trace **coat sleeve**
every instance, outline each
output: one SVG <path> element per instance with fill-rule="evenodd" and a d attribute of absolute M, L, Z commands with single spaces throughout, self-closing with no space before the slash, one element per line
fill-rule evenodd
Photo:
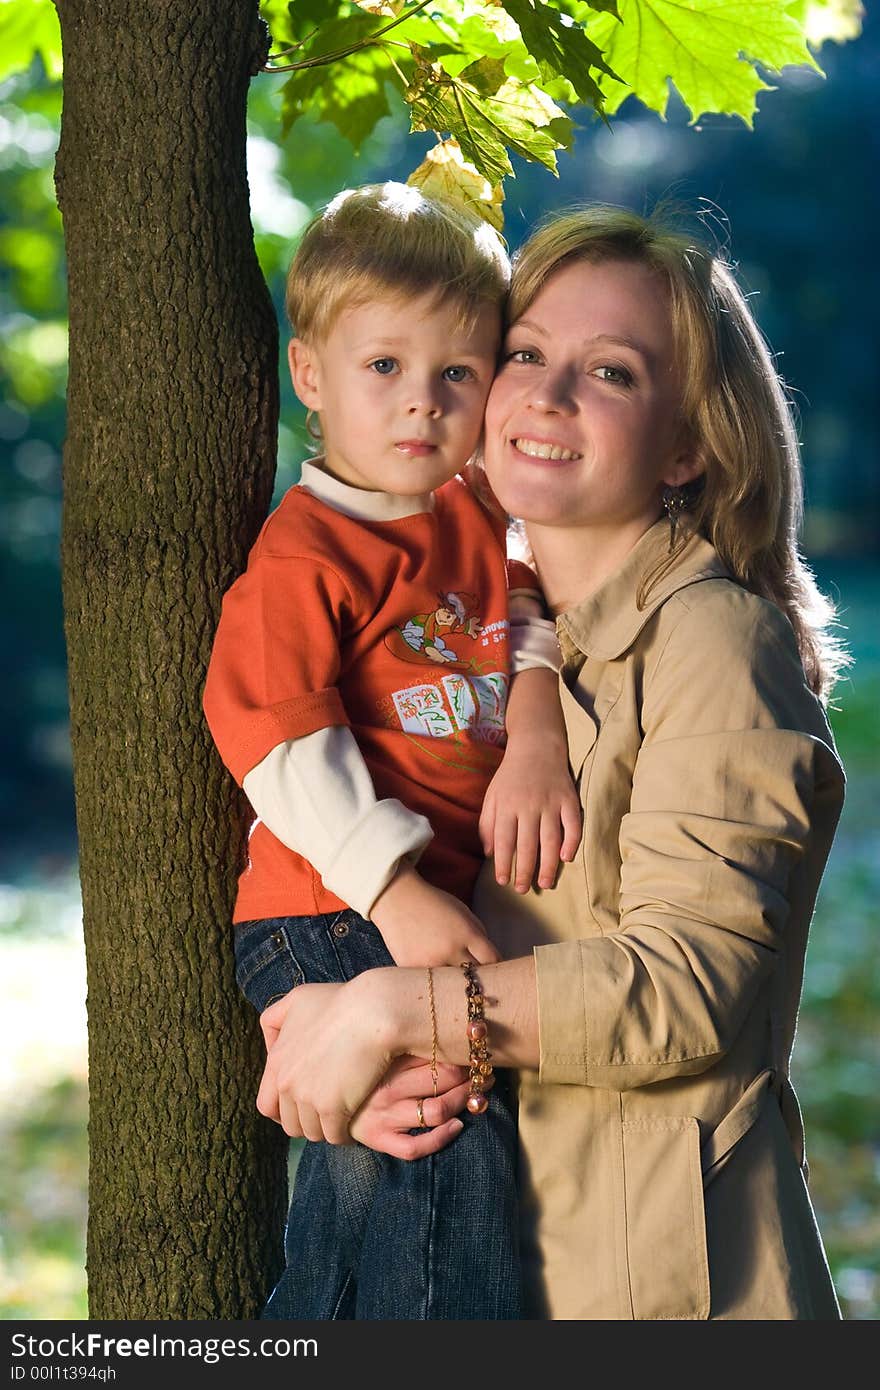
<path fill-rule="evenodd" d="M 811 816 L 817 797 L 830 798 L 838 814 L 844 780 L 820 704 L 806 686 L 792 630 L 776 607 L 741 592 L 717 616 L 716 632 L 707 648 L 705 619 L 678 601 L 681 613 L 652 672 L 646 671 L 642 710 L 643 739 L 634 768 L 630 806 L 618 827 L 621 866 L 619 930 L 608 935 L 536 947 L 542 1080 L 625 1089 L 707 1069 L 728 1051 L 776 958 L 788 922 L 791 878 L 813 850 Z"/>

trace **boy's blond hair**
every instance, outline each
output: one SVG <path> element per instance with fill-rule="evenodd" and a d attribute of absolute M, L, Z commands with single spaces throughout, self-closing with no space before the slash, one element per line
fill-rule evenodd
<path fill-rule="evenodd" d="M 343 308 L 384 295 L 405 298 L 435 293 L 438 304 L 451 304 L 458 309 L 461 327 L 469 332 L 483 307 L 502 305 L 510 278 L 509 261 L 500 236 L 486 223 L 458 207 L 427 197 L 414 187 L 392 182 L 342 190 L 307 227 L 287 274 L 286 313 L 297 336 L 310 342 L 325 337 Z"/>

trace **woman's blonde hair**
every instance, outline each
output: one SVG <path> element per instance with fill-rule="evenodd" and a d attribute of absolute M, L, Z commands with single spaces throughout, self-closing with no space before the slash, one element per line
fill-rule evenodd
<path fill-rule="evenodd" d="M 502 239 L 486 222 L 451 204 L 427 197 L 413 186 L 388 182 L 343 190 L 308 224 L 290 267 L 286 287 L 286 311 L 292 327 L 301 339 L 321 339 L 329 332 L 341 309 L 385 294 L 400 298 L 435 293 L 438 303 L 451 304 L 458 312 L 460 326 L 469 332 L 485 305 L 501 306 L 508 287 L 511 267 Z"/>
<path fill-rule="evenodd" d="M 645 218 L 624 209 L 598 205 L 554 216 L 535 232 L 515 256 L 507 313 L 509 323 L 522 316 L 551 275 L 570 262 L 628 261 L 644 264 L 658 275 L 668 289 L 677 366 L 683 386 L 682 415 L 705 471 L 698 485 L 691 488 L 689 519 L 671 556 L 645 579 L 644 592 L 665 572 L 696 530 L 712 543 L 739 583 L 776 603 L 792 623 L 810 687 L 824 699 L 850 658 L 830 628 L 835 618 L 834 606 L 821 594 L 797 547 L 804 507 L 800 453 L 792 408 L 768 348 L 728 263 L 693 238 L 669 226 L 660 213 Z"/>

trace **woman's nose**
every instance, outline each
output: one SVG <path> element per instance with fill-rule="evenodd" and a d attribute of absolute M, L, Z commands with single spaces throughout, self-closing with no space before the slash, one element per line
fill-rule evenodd
<path fill-rule="evenodd" d="M 556 371 L 544 371 L 535 383 L 531 395 L 530 405 L 536 410 L 548 413 L 573 414 L 576 408 L 574 397 L 572 372 L 561 369 Z"/>

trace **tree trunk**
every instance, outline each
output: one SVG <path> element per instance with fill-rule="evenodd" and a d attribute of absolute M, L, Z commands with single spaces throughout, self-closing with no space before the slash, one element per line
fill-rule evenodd
<path fill-rule="evenodd" d="M 64 102 L 56 181 L 66 238 L 70 307 L 70 370 L 62 561 L 75 782 L 88 973 L 90 1108 L 90 1206 L 87 1262 L 93 1319 L 253 1317 L 279 1263 L 285 1194 L 283 1134 L 254 1111 L 262 1042 L 234 987 L 229 916 L 244 849 L 242 801 L 213 751 L 201 710 L 201 693 L 221 596 L 241 568 L 271 499 L 277 414 L 277 325 L 255 256 L 248 207 L 245 154 L 247 88 L 266 52 L 266 35 L 253 0 L 57 0 L 64 50 Z"/>

